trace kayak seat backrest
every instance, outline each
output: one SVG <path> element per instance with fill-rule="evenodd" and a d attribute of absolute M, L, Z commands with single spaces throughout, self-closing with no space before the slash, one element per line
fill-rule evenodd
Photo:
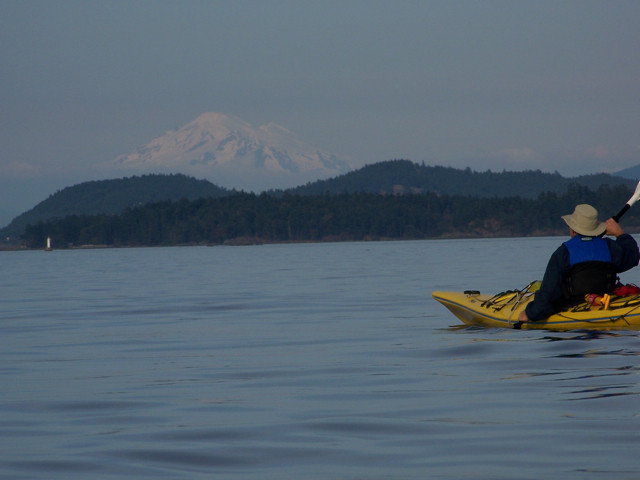
<path fill-rule="evenodd" d="M 618 283 L 617 272 L 614 265 L 607 262 L 593 261 L 579 263 L 570 268 L 563 278 L 563 296 L 565 301 L 584 301 L 585 295 L 592 294 L 597 294 L 602 295 L 606 293 L 612 293 Z"/>

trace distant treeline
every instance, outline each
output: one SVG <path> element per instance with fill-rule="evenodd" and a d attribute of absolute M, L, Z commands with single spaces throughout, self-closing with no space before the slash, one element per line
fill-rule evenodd
<path fill-rule="evenodd" d="M 544 173 L 540 170 L 494 172 L 490 171 L 478 172 L 467 168 L 463 170 L 451 167 L 422 165 L 406 160 L 390 160 L 373 164 L 328 180 L 321 180 L 286 191 L 291 194 L 314 195 L 349 193 L 437 193 L 443 195 L 455 195 L 462 194 L 477 197 L 512 197 L 517 196 L 532 199 L 536 198 L 543 192 L 564 193 L 570 185 L 575 184 L 595 189 L 603 185 L 614 185 L 623 184 L 635 189 L 636 181 L 604 174 L 585 175 L 573 178 L 566 178 L 557 173 Z"/>
<path fill-rule="evenodd" d="M 544 192 L 566 193 L 573 184 L 596 190 L 602 185 L 636 187 L 636 181 L 604 174 L 589 175 L 566 179 L 557 173 L 552 174 L 539 171 L 509 172 L 475 172 L 469 168 L 461 170 L 450 167 L 420 165 L 407 160 L 390 160 L 373 164 L 331 179 L 321 180 L 291 189 L 265 192 L 270 196 L 278 198 L 286 196 L 321 196 L 326 203 L 326 196 L 340 196 L 346 210 L 362 201 L 356 194 L 389 195 L 424 195 L 423 201 L 434 205 L 456 195 L 477 198 L 493 198 L 518 197 L 533 200 Z M 141 207 L 160 202 L 176 202 L 182 199 L 194 201 L 200 198 L 212 198 L 235 196 L 238 192 L 219 187 L 206 180 L 200 180 L 179 174 L 167 175 L 152 174 L 136 177 L 86 182 L 66 188 L 51 195 L 33 208 L 14 218 L 10 224 L 0 230 L 0 245 L 19 245 L 27 225 L 74 216 L 119 215 L 126 208 Z M 431 228 L 441 231 L 452 230 L 452 225 L 429 219 L 427 231 L 418 230 L 415 235 L 433 235 Z M 391 200 L 368 200 L 371 215 L 376 216 L 376 208 L 387 209 L 386 202 Z M 321 205 L 317 207 L 303 207 L 319 212 L 326 207 Z M 293 200 L 289 200 L 277 209 L 287 208 Z M 230 202 L 243 203 L 240 196 Z M 261 203 L 275 207 L 263 199 Z M 440 200 L 433 201 L 435 194 Z M 331 200 L 331 205 L 339 200 Z M 513 227 L 509 223 L 507 231 Z"/>
<path fill-rule="evenodd" d="M 419 194 L 394 196 L 362 193 L 317 196 L 252 194 L 240 193 L 218 198 L 158 202 L 150 205 L 125 209 L 120 215 L 72 215 L 65 218 L 27 226 L 23 239 L 28 248 L 41 248 L 49 236 L 56 248 L 88 245 L 133 246 L 324 241 L 345 241 L 391 239 L 413 239 L 463 237 L 500 237 L 562 234 L 567 230 L 559 216 L 571 212 L 577 203 L 589 203 L 598 208 L 603 218 L 614 215 L 626 202 L 633 191 L 624 186 L 602 186 L 596 191 L 575 184 L 562 194 L 552 192 L 539 195 L 536 199 L 512 198 L 480 198 L 455 195 Z M 629 226 L 639 226 L 639 217 L 632 208 L 621 222 Z"/>

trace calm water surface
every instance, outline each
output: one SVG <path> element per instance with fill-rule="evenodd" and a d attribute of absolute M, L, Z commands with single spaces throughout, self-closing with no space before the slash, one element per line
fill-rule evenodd
<path fill-rule="evenodd" d="M 520 287 L 541 276 L 548 257 L 562 238 L 475 240 L 55 251 L 0 252 L 0 477 L 4 479 L 159 479 L 542 479 L 637 479 L 640 466 L 639 332 L 594 333 L 462 328 L 456 319 L 430 297 L 433 290 L 478 289 L 489 293 Z M 640 269 L 622 278 L 640 284 Z"/>

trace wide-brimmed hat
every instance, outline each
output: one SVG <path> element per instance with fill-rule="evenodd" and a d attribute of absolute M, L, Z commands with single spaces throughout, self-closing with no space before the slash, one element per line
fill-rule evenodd
<path fill-rule="evenodd" d="M 573 231 L 581 235 L 588 236 L 598 236 L 603 234 L 606 230 L 606 226 L 604 222 L 599 222 L 597 209 L 587 204 L 580 204 L 575 207 L 574 212 L 570 215 L 565 215 L 561 217 Z"/>

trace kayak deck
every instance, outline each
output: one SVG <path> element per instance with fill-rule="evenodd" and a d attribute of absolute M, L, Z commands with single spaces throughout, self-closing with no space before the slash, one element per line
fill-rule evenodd
<path fill-rule="evenodd" d="M 484 295 L 477 291 L 455 292 L 434 291 L 432 296 L 449 310 L 465 324 L 490 327 L 533 329 L 542 329 L 563 331 L 581 329 L 610 330 L 640 330 L 640 295 L 618 297 L 612 296 L 606 308 L 601 305 L 593 305 L 586 302 L 554 315 L 543 321 L 532 321 L 524 323 L 518 321 L 519 314 L 533 298 L 535 292 L 530 289 L 533 282 L 522 290 L 515 290 L 503 292 L 496 295 Z"/>

